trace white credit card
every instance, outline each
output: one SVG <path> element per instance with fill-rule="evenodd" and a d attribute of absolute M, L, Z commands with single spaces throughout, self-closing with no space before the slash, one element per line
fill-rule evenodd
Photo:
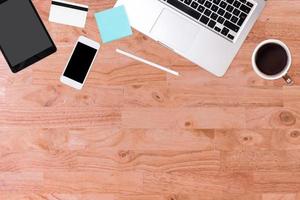
<path fill-rule="evenodd" d="M 88 10 L 88 6 L 80 4 L 74 3 L 69 2 L 61 0 L 52 0 L 52 2 L 50 10 L 49 21 L 62 24 L 74 26 L 82 28 L 86 27 L 85 26 Z"/>

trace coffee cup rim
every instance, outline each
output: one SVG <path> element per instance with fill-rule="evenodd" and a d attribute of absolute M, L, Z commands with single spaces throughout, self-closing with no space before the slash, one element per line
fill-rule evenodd
<path fill-rule="evenodd" d="M 256 73 L 257 74 L 262 78 L 268 80 L 274 80 L 279 79 L 286 75 L 288 72 L 291 66 L 291 62 L 292 62 L 290 49 L 288 47 L 285 43 L 277 39 L 267 39 L 258 44 L 254 51 L 253 50 L 252 59 L 252 67 Z M 288 57 L 288 61 L 286 66 L 284 70 L 281 72 L 275 75 L 267 75 L 261 72 L 256 64 L 256 56 L 259 49 L 264 45 L 270 43 L 274 43 L 279 45 L 283 47 L 287 53 Z"/>

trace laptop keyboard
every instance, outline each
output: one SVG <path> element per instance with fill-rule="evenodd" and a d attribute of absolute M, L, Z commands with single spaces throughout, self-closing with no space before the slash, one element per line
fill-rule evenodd
<path fill-rule="evenodd" d="M 199 23 L 203 25 L 207 28 L 233 42 L 245 21 L 247 17 L 254 8 L 254 4 L 248 0 L 160 0 L 178 9 L 186 14 L 191 17 Z"/>

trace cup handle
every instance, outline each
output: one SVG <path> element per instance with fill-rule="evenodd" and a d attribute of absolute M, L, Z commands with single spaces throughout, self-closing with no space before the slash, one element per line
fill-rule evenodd
<path fill-rule="evenodd" d="M 287 74 L 284 76 L 283 77 L 283 78 L 288 85 L 293 85 L 294 83 L 293 79 Z"/>

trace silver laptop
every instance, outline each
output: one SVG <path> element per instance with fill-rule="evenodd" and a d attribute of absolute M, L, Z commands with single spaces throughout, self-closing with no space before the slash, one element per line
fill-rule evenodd
<path fill-rule="evenodd" d="M 265 6 L 265 0 L 118 0 L 115 6 L 124 5 L 125 7 L 132 27 L 166 46 L 175 52 L 215 75 L 220 77 L 224 75 L 251 29 L 257 19 Z"/>

